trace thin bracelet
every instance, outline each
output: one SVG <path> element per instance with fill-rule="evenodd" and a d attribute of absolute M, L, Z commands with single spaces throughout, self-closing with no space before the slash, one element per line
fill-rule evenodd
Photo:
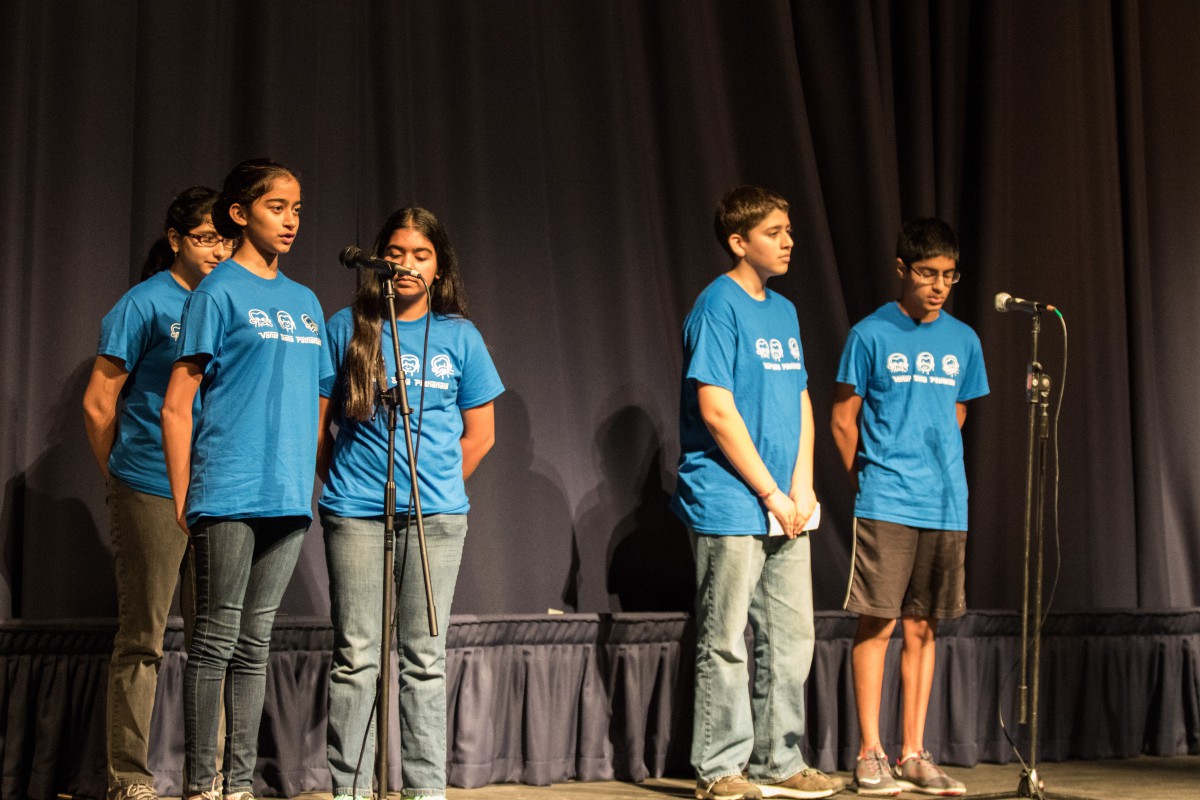
<path fill-rule="evenodd" d="M 772 488 L 765 492 L 758 493 L 758 497 L 762 500 L 765 500 L 771 496 L 774 492 L 778 490 L 777 484 L 772 486 Z"/>

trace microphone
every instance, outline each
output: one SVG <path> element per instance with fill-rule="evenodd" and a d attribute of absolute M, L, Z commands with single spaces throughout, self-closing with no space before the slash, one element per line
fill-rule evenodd
<path fill-rule="evenodd" d="M 399 274 L 422 280 L 423 276 L 417 270 L 408 268 L 382 258 L 371 255 L 358 247 L 351 245 L 342 249 L 338 259 L 348 268 L 362 268 L 390 275 Z"/>
<path fill-rule="evenodd" d="M 1037 314 L 1046 311 L 1056 311 L 1055 306 L 1015 297 L 1006 292 L 999 292 L 994 299 L 994 307 L 998 312 L 1019 311 L 1026 313 Z"/>

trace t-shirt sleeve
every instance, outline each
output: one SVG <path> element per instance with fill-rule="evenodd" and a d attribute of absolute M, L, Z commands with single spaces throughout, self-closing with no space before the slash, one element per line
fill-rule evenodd
<path fill-rule="evenodd" d="M 711 304 L 701 309 L 689 319 L 684 332 L 684 351 L 690 355 L 684 377 L 701 383 L 718 386 L 733 391 L 737 349 L 737 335 L 731 309 L 726 305 Z"/>
<path fill-rule="evenodd" d="M 218 354 L 225 332 L 225 321 L 216 300 L 205 291 L 198 289 L 190 293 L 184 307 L 181 322 L 181 329 L 174 356 L 178 360 L 197 355 L 214 356 Z"/>
<path fill-rule="evenodd" d="M 487 403 L 494 399 L 504 391 L 504 387 L 481 335 L 473 325 L 467 325 L 462 339 L 464 350 L 462 365 L 462 373 L 456 402 L 460 409 L 470 409 Z"/>
<path fill-rule="evenodd" d="M 871 354 L 865 342 L 857 331 L 852 329 L 842 354 L 835 382 L 851 385 L 861 398 L 866 396 L 871 372 Z"/>
<path fill-rule="evenodd" d="M 972 331 L 967 367 L 959 391 L 957 402 L 965 402 L 986 395 L 990 392 L 980 341 Z"/>
<path fill-rule="evenodd" d="M 117 303 L 103 319 L 96 355 L 108 356 L 122 360 L 127 372 L 131 372 L 148 349 L 151 336 L 151 323 L 127 293 Z"/>

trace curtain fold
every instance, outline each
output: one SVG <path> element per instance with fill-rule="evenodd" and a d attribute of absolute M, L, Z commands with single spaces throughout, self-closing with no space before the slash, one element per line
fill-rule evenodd
<path fill-rule="evenodd" d="M 714 202 L 732 184 L 760 182 L 791 198 L 797 257 L 773 286 L 798 305 L 816 421 L 816 482 L 828 522 L 814 542 L 816 607 L 839 608 L 848 564 L 853 499 L 826 427 L 839 355 L 850 326 L 895 294 L 893 242 L 902 217 L 939 213 L 959 228 L 964 274 L 949 309 L 981 333 L 993 394 L 972 404 L 964 431 L 971 493 L 968 601 L 975 608 L 1018 607 L 1029 318 L 990 310 L 998 290 L 1057 304 L 1067 316 L 1072 342 L 1061 442 L 1059 610 L 1200 607 L 1200 422 L 1192 364 L 1200 359 L 1194 304 L 1200 295 L 1200 95 L 1200 6 L 1187 0 L 902 2 L 845 0 L 662 3 L 626 0 L 604 3 L 349 0 L 345 3 L 95 2 L 14 1 L 0 9 L 0 358 L 0 618 L 111 617 L 114 592 L 103 494 L 79 417 L 100 318 L 129 286 L 175 192 L 192 184 L 216 184 L 237 160 L 269 154 L 300 171 L 306 208 L 300 236 L 282 269 L 315 290 L 329 316 L 350 301 L 354 279 L 333 258 L 346 243 L 367 244 L 386 213 L 410 202 L 430 206 L 450 228 L 477 321 L 509 390 L 497 401 L 497 444 L 472 480 L 472 520 L 455 610 L 472 613 L 687 611 L 692 606 L 687 536 L 666 507 L 674 483 L 681 322 L 697 294 L 725 265 L 710 228 Z M 315 541 L 305 551 L 283 605 L 291 614 L 328 614 L 322 551 Z M 1048 318 L 1038 356 L 1058 387 L 1063 335 Z"/>

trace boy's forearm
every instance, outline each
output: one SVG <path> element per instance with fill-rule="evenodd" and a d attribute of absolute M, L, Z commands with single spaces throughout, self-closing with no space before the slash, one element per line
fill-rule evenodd
<path fill-rule="evenodd" d="M 755 493 L 761 496 L 776 488 L 777 482 L 764 463 L 734 402 L 731 393 L 718 387 L 702 387 L 701 414 L 705 424 L 723 454 Z"/>
<path fill-rule="evenodd" d="M 853 474 L 856 470 L 858 438 L 857 425 L 851 425 L 848 429 L 835 423 L 833 427 L 833 437 L 844 467 L 847 472 Z"/>
<path fill-rule="evenodd" d="M 814 447 L 815 437 L 812 406 L 808 393 L 806 389 L 801 396 L 801 431 L 796 463 L 793 473 L 792 480 L 793 490 L 797 487 L 812 490 L 814 481 Z"/>

